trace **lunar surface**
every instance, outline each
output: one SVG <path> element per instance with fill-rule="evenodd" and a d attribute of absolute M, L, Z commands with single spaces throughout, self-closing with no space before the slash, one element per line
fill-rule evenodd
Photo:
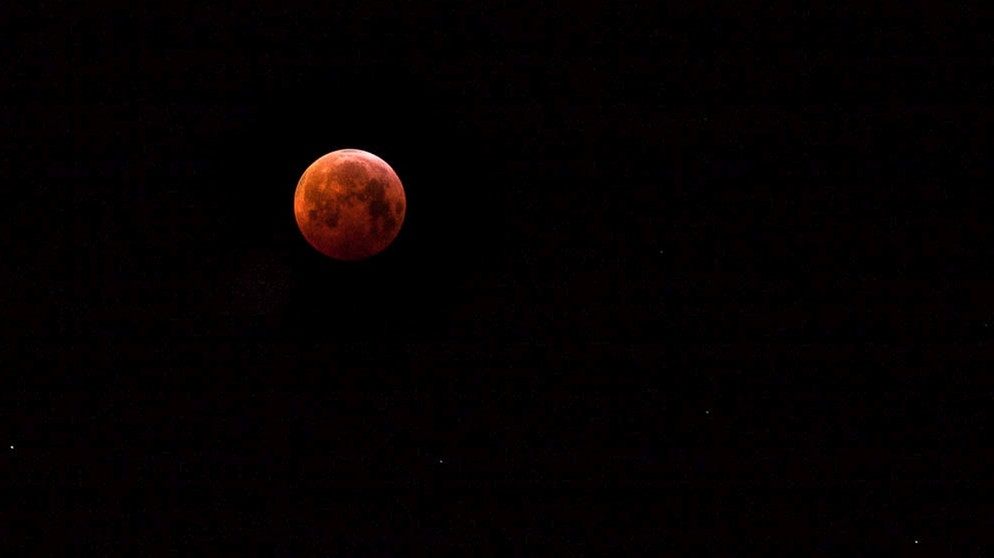
<path fill-rule="evenodd" d="M 294 210 L 298 226 L 306 240 L 318 251 L 334 259 L 349 261 L 365 259 L 380 252 L 394 241 L 403 223 L 406 210 L 406 197 L 401 181 L 391 167 L 376 155 L 358 149 L 342 149 L 326 154 L 318 159 L 307 168 L 298 182 L 294 199 Z"/>

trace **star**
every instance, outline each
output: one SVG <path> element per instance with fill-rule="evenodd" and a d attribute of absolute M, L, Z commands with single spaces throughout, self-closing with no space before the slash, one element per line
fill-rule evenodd
<path fill-rule="evenodd" d="M 445 462 L 441 459 L 438 460 L 439 464 L 443 464 Z"/>

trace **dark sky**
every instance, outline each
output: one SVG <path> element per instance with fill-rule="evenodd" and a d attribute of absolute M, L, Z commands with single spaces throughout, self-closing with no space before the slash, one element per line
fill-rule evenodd
<path fill-rule="evenodd" d="M 2 555 L 293 556 L 532 555 L 764 555 L 776 548 L 823 556 L 866 549 L 937 556 L 978 548 L 989 520 L 992 299 L 990 193 L 990 17 L 907 7 L 821 12 L 738 5 L 735 9 L 591 2 L 429 6 L 419 3 L 179 2 L 150 5 L 36 2 L 4 7 L 0 27 L 0 310 L 0 520 L 20 534 L 0 541 Z M 405 185 L 408 216 L 394 244 L 371 260 L 348 264 L 323 258 L 299 235 L 291 206 L 297 179 L 318 156 L 347 146 L 371 151 L 389 162 Z"/>

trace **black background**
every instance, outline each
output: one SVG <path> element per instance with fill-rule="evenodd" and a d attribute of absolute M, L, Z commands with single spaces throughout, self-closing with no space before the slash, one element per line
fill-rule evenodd
<path fill-rule="evenodd" d="M 0 32 L 2 173 L 0 443 L 5 554 L 380 556 L 442 552 L 491 555 L 733 555 L 781 548 L 828 556 L 864 547 L 941 556 L 981 545 L 989 514 L 991 259 L 989 203 L 990 14 L 976 9 L 954 14 L 915 6 L 827 11 L 760 6 L 634 6 L 540 3 L 429 6 L 412 2 L 301 6 L 261 2 L 142 5 L 76 3 L 5 6 Z M 316 157 L 344 146 L 368 150 L 386 159 L 405 183 L 407 218 L 395 243 L 371 260 L 350 264 L 328 260 L 305 244 L 292 215 L 292 194 L 301 173 Z"/>

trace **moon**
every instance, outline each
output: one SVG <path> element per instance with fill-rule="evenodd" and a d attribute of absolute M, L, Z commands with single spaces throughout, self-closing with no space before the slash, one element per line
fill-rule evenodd
<path fill-rule="evenodd" d="M 315 161 L 305 170 L 298 183 L 294 198 L 294 212 L 299 229 L 308 243 L 321 253 L 334 259 L 346 261 L 361 260 L 378 254 L 393 242 L 402 226 L 406 211 L 406 197 L 401 181 L 394 171 L 384 160 L 373 154 L 359 149 L 340 149 L 326 154 Z"/>

